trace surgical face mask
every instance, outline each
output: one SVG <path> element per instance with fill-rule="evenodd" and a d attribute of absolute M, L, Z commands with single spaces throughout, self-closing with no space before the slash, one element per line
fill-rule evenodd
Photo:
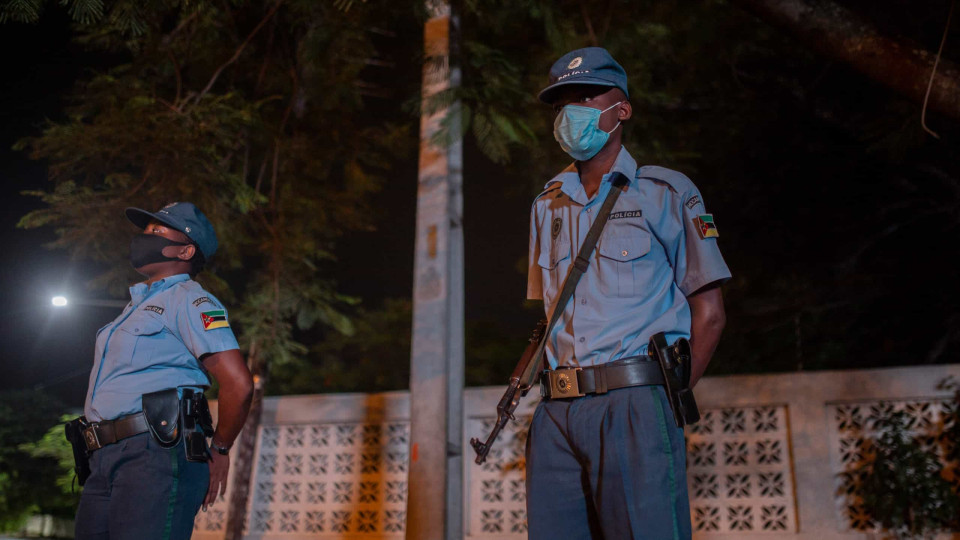
<path fill-rule="evenodd" d="M 606 143 L 611 133 L 619 127 L 620 121 L 609 133 L 599 129 L 599 120 L 602 114 L 619 105 L 622 100 L 603 110 L 571 104 L 566 105 L 556 117 L 554 125 L 554 135 L 563 150 L 577 160 L 581 161 L 590 159 L 598 153 Z"/>
<path fill-rule="evenodd" d="M 168 257 L 162 253 L 163 249 L 169 246 L 185 246 L 190 244 L 184 243 L 176 242 L 159 235 L 149 234 L 144 234 L 136 235 L 131 242 L 130 249 L 130 260 L 133 267 L 137 269 L 153 263 L 182 260 L 177 257 Z"/>

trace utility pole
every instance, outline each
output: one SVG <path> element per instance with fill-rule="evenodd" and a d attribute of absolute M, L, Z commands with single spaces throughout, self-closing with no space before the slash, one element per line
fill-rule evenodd
<path fill-rule="evenodd" d="M 406 540 L 457 540 L 463 536 L 462 499 L 462 405 L 464 362 L 464 344 L 462 200 L 462 153 L 460 105 L 458 101 L 436 110 L 429 103 L 432 96 L 460 85 L 460 72 L 456 62 L 459 21 L 448 0 L 425 0 L 430 16 L 424 27 L 425 59 L 423 73 L 414 282 L 414 302 L 410 386 L 410 456 L 406 522 Z M 435 136 L 444 128 L 448 136 L 441 141 Z"/>

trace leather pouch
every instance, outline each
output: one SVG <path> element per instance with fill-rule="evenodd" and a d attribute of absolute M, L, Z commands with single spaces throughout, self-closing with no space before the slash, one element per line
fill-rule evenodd
<path fill-rule="evenodd" d="M 178 444 L 181 434 L 179 418 L 180 414 L 180 403 L 177 388 L 172 388 L 142 395 L 143 411 L 151 433 L 156 441 L 163 447 L 172 447 Z"/>

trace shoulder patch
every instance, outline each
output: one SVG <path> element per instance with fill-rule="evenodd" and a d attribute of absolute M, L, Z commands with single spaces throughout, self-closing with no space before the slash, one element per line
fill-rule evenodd
<path fill-rule="evenodd" d="M 203 296 L 196 299 L 192 302 L 193 307 L 198 307 L 202 304 L 206 303 L 210 303 L 212 305 L 214 304 L 212 300 L 207 296 Z"/>
<path fill-rule="evenodd" d="M 206 311 L 201 313 L 201 319 L 205 330 L 209 330 L 229 327 L 225 310 L 221 309 L 217 310 Z"/>
<path fill-rule="evenodd" d="M 702 214 L 693 219 L 693 220 L 701 239 L 704 240 L 708 238 L 715 238 L 719 237 L 719 233 L 715 224 L 712 214 Z"/>
<path fill-rule="evenodd" d="M 679 193 L 684 193 L 695 188 L 693 182 L 684 174 L 674 170 L 658 166 L 643 166 L 638 169 L 637 174 L 637 178 L 649 179 L 666 183 L 670 188 Z"/>

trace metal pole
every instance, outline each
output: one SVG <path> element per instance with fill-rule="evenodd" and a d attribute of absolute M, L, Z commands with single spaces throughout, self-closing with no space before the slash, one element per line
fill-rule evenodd
<path fill-rule="evenodd" d="M 430 96 L 460 85 L 460 73 L 454 61 L 458 20 L 445 0 L 426 1 L 431 16 L 424 28 L 425 61 L 423 75 L 420 155 L 415 258 L 413 330 L 411 356 L 410 403 L 411 424 L 406 536 L 408 540 L 455 540 L 463 537 L 462 499 L 462 402 L 464 359 L 463 308 L 462 169 L 462 148 L 459 101 L 430 113 Z M 443 127 L 449 135 L 442 142 L 434 139 Z"/>

